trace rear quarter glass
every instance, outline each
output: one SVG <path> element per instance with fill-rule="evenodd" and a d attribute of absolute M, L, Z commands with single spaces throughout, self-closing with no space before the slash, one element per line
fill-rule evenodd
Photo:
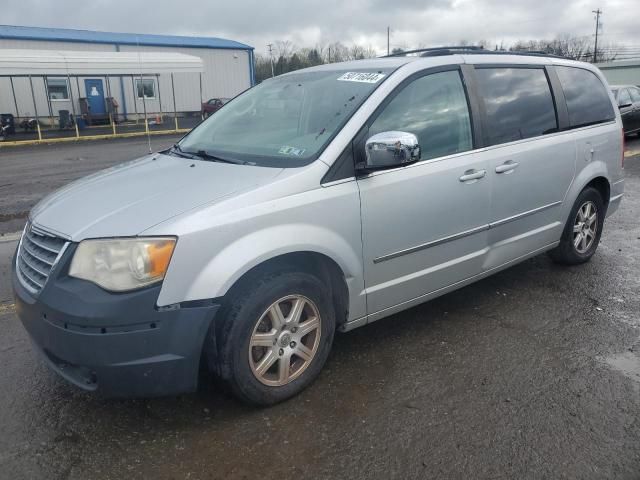
<path fill-rule="evenodd" d="M 578 67 L 556 66 L 555 69 L 560 80 L 566 101 L 569 117 L 570 126 L 574 128 L 615 120 L 615 112 L 605 86 L 597 75 L 589 70 Z"/>

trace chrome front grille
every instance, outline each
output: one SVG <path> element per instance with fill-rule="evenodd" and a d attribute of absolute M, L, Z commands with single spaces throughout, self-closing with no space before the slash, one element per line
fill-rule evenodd
<path fill-rule="evenodd" d="M 28 223 L 21 239 L 17 259 L 17 272 L 18 278 L 24 287 L 34 294 L 38 294 L 44 286 L 53 268 L 61 256 L 68 244 L 66 240 L 33 226 Z"/>

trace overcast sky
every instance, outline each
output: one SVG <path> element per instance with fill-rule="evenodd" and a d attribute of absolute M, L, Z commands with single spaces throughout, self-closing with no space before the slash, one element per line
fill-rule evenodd
<path fill-rule="evenodd" d="M 519 39 L 552 38 L 561 34 L 580 36 L 593 35 L 595 27 L 594 15 L 590 12 L 599 6 L 603 11 L 603 41 L 640 46 L 640 5 L 637 0 L 292 0 L 182 0 L 153 2 L 149 0 L 18 0 L 4 6 L 0 21 L 5 24 L 73 28 L 109 31 L 216 36 L 240 41 L 255 47 L 258 53 L 266 52 L 266 44 L 282 40 L 289 40 L 299 47 L 338 41 L 348 44 L 370 45 L 381 53 L 386 52 L 386 27 L 391 26 L 391 47 L 439 46 L 456 43 L 463 39 L 471 41 L 486 40 L 492 44 L 503 42 L 507 44 Z"/>

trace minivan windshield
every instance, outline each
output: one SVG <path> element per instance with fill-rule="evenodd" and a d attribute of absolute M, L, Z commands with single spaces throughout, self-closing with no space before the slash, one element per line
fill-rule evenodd
<path fill-rule="evenodd" d="M 324 148 L 362 103 L 387 77 L 393 70 L 388 68 L 369 70 L 319 70 L 288 74 L 265 81 L 229 102 L 185 137 L 178 146 L 181 153 L 199 154 L 200 158 L 275 167 L 298 167 L 309 163 L 317 158 Z"/>

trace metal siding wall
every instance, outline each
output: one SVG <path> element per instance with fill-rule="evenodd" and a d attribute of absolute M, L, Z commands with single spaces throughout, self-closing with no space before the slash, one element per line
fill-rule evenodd
<path fill-rule="evenodd" d="M 216 97 L 223 98 L 229 98 L 233 97 L 250 87 L 250 76 L 248 52 L 244 50 L 235 50 L 159 47 L 143 46 L 139 47 L 122 45 L 120 51 L 162 51 L 182 53 L 199 57 L 203 60 L 205 70 L 203 74 L 203 100 Z M 199 79 L 197 74 L 174 74 L 177 111 L 200 111 L 199 86 Z M 168 112 L 173 111 L 171 95 L 171 82 L 170 75 L 162 74 L 160 80 L 162 91 L 163 111 Z M 142 101 L 138 99 L 138 105 L 141 110 Z M 127 104 L 134 99 L 127 97 Z"/>
<path fill-rule="evenodd" d="M 60 50 L 83 51 L 115 51 L 115 46 L 106 44 L 90 44 L 70 42 L 57 42 L 22 40 L 0 39 L 0 49 L 16 49 Z M 28 78 L 14 78 L 14 85 L 21 117 L 31 117 L 35 115 Z M 49 109 L 42 77 L 34 77 L 33 82 L 38 116 L 44 118 L 49 117 Z M 0 113 L 15 113 L 9 80 L 0 78 Z M 85 95 L 83 78 L 79 78 L 81 95 L 77 91 L 75 79 L 71 78 L 70 84 L 75 102 L 76 113 L 79 113 L 78 97 Z M 57 116 L 59 110 L 67 110 L 73 112 L 70 100 L 52 101 L 53 116 Z M 114 87 L 116 82 L 112 81 Z"/>
<path fill-rule="evenodd" d="M 125 97 L 129 114 L 135 114 L 136 107 L 138 114 L 142 114 L 144 110 L 143 98 L 138 98 L 130 77 L 124 77 Z M 171 98 L 170 75 L 160 75 L 160 93 L 162 100 L 162 109 L 164 112 L 173 111 L 173 106 Z M 159 103 L 158 86 L 156 81 L 155 99 L 145 99 L 147 113 L 152 113 L 159 112 Z M 156 79 L 156 76 L 143 76 L 143 79 L 151 78 Z M 139 80 L 139 76 L 133 79 L 136 84 L 135 80 Z M 137 103 L 134 108 L 134 101 Z"/>
<path fill-rule="evenodd" d="M 601 70 L 610 85 L 624 85 L 628 84 L 635 85 L 640 85 L 640 66 L 636 67 L 616 68 L 606 68 Z"/>
<path fill-rule="evenodd" d="M 0 113 L 11 113 L 14 115 L 16 115 L 15 107 L 12 94 L 10 80 L 7 78 L 0 78 Z"/>
<path fill-rule="evenodd" d="M 35 117 L 35 112 L 28 78 L 20 77 L 15 77 L 13 80 L 17 103 L 20 117 Z M 45 122 L 50 115 L 44 82 L 42 77 L 33 77 L 32 80 L 38 115 Z M 10 82 L 8 78 L 0 78 L 0 113 L 11 113 L 15 115 L 16 113 L 11 91 Z M 52 115 L 57 117 L 60 110 L 67 110 L 73 112 L 70 98 L 69 100 L 51 100 Z M 78 102 L 79 94 L 76 86 L 75 79 L 71 78 L 70 87 L 73 97 L 77 114 L 79 112 L 79 106 Z M 80 83 L 82 95 L 84 95 L 83 79 L 80 79 Z"/>
<path fill-rule="evenodd" d="M 28 79 L 24 78 L 14 78 L 13 80 L 17 103 L 21 116 L 29 115 L 33 115 L 34 109 L 29 86 Z M 13 113 L 15 116 L 15 106 L 13 100 L 9 78 L 4 78 L 0 80 L 0 113 Z"/>
<path fill-rule="evenodd" d="M 13 49 L 26 49 L 49 50 L 85 51 L 114 51 L 114 46 L 109 44 L 98 44 L 71 42 L 43 41 L 27 40 L 0 39 L 0 48 Z"/>
<path fill-rule="evenodd" d="M 232 98 L 251 86 L 249 62 L 249 52 L 245 50 L 238 50 L 142 46 L 120 45 L 120 51 L 161 51 L 182 53 L 199 57 L 203 60 L 205 70 L 202 75 L 203 85 L 203 101 L 212 98 Z M 115 45 L 105 44 L 90 44 L 71 42 L 56 42 L 0 39 L 0 48 L 10 48 L 83 51 L 115 51 Z M 176 105 L 177 111 L 200 111 L 199 75 L 182 73 L 174 74 Z M 25 116 L 34 115 L 28 79 L 15 78 L 14 82 L 20 115 Z M 171 75 L 161 73 L 160 80 L 163 112 L 172 113 L 174 108 L 171 87 Z M 123 77 L 128 115 L 135 115 L 136 107 L 139 114 L 143 113 L 143 101 L 135 99 L 130 77 Z M 15 112 L 9 82 L 0 78 L 0 113 Z M 42 79 L 33 78 L 39 116 L 45 117 L 49 115 L 48 105 Z M 77 114 L 79 112 L 78 97 L 85 97 L 84 78 L 101 78 L 99 77 L 79 77 L 80 92 L 77 91 L 75 78 L 70 79 Z M 119 112 L 123 112 L 119 81 L 114 76 L 111 80 L 111 92 L 120 105 Z M 53 101 L 52 106 L 55 116 L 60 109 L 72 110 L 70 101 Z M 159 111 L 158 92 L 155 99 L 147 101 L 147 112 L 154 113 Z M 105 81 L 105 97 L 107 92 Z"/>

